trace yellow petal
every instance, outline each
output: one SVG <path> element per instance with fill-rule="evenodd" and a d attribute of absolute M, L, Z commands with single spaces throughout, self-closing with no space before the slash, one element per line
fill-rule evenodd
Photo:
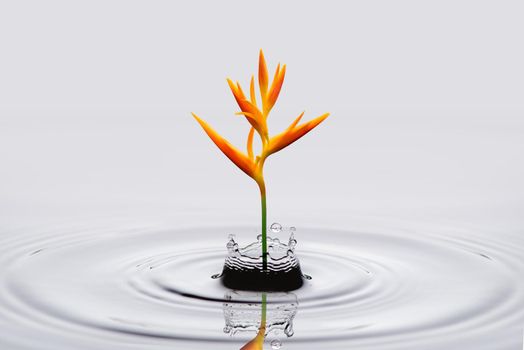
<path fill-rule="evenodd" d="M 294 121 L 290 127 L 280 134 L 277 135 L 270 139 L 267 150 L 267 155 L 277 152 L 282 149 L 299 139 L 310 131 L 314 128 L 329 116 L 329 113 L 326 113 L 312 120 L 297 126 L 296 125 L 302 116 L 301 115 Z"/>
<path fill-rule="evenodd" d="M 224 154 L 236 165 L 244 172 L 251 177 L 254 178 L 255 172 L 255 164 L 249 157 L 232 145 L 203 120 L 199 118 L 196 114 L 192 113 L 193 116 L 211 139 Z"/>

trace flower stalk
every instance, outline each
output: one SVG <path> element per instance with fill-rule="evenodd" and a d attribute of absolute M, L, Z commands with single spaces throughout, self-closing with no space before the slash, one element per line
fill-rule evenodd
<path fill-rule="evenodd" d="M 263 266 L 263 270 L 267 270 L 267 259 L 268 255 L 267 248 L 267 212 L 266 193 L 264 181 L 260 186 L 261 204 L 261 214 L 262 244 L 262 252 Z"/>

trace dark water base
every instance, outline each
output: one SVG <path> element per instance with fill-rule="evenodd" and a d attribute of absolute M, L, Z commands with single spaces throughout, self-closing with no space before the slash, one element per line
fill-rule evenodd
<path fill-rule="evenodd" d="M 290 269 L 286 271 L 279 270 L 245 269 L 233 269 L 225 265 L 221 275 L 221 281 L 224 286 L 231 289 L 250 291 L 286 292 L 295 290 L 303 286 L 304 282 L 304 278 L 299 265 L 294 266 Z"/>

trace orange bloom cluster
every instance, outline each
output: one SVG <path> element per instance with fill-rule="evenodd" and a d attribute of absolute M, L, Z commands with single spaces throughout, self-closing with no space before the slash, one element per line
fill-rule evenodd
<path fill-rule="evenodd" d="M 289 127 L 279 134 L 270 137 L 268 132 L 267 119 L 278 98 L 283 84 L 287 66 L 278 64 L 272 81 L 269 85 L 268 69 L 261 49 L 259 56 L 258 83 L 260 94 L 260 103 L 257 103 L 254 75 L 251 77 L 249 99 L 244 93 L 239 83 L 226 79 L 240 109 L 236 114 L 244 116 L 251 125 L 247 142 L 247 153 L 242 152 L 215 131 L 210 125 L 193 113 L 192 114 L 207 134 L 223 153 L 244 172 L 256 181 L 259 185 L 263 185 L 263 165 L 266 158 L 270 155 L 283 149 L 303 136 L 327 118 L 329 112 L 305 123 L 299 124 L 304 112 L 303 112 L 291 123 Z M 256 158 L 253 153 L 253 139 L 255 130 L 262 140 L 262 151 Z"/>

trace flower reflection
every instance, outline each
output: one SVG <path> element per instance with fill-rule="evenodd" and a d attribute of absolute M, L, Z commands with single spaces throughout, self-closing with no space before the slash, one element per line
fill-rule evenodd
<path fill-rule="evenodd" d="M 296 295 L 291 293 L 257 293 L 249 292 L 231 291 L 224 297 L 229 301 L 224 303 L 223 307 L 225 322 L 224 332 L 233 336 L 240 333 L 252 333 L 256 332 L 256 336 L 244 345 L 240 350 L 262 350 L 266 338 L 272 338 L 278 341 L 278 336 L 283 334 L 287 337 L 293 336 L 293 321 L 298 309 L 298 301 Z"/>

